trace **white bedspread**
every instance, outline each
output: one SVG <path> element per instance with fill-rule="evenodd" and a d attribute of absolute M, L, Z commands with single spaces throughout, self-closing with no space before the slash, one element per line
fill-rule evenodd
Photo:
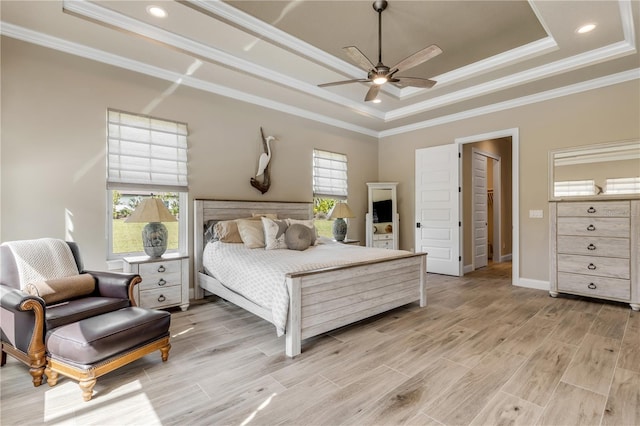
<path fill-rule="evenodd" d="M 284 333 L 288 314 L 289 296 L 286 284 L 286 274 L 386 258 L 407 254 L 409 252 L 365 247 L 337 243 L 323 244 L 311 247 L 305 251 L 252 249 L 246 248 L 243 244 L 233 243 L 211 242 L 204 248 L 203 265 L 207 274 L 214 277 L 224 285 L 255 303 L 271 311 L 278 336 Z"/>

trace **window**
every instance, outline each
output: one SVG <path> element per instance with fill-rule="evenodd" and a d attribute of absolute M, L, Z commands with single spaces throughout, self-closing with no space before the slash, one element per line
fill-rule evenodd
<path fill-rule="evenodd" d="M 332 221 L 327 219 L 327 215 L 331 210 L 337 200 L 346 200 L 348 195 L 347 188 L 347 155 L 314 149 L 313 154 L 313 189 L 315 224 L 319 235 L 332 238 Z"/>
<path fill-rule="evenodd" d="M 606 179 L 606 194 L 636 194 L 640 193 L 640 177 L 631 177 L 627 178 L 610 178 Z"/>
<path fill-rule="evenodd" d="M 573 181 L 560 181 L 554 182 L 554 196 L 570 196 L 593 195 L 595 194 L 595 184 L 593 180 L 577 180 Z"/>
<path fill-rule="evenodd" d="M 108 227 L 109 259 L 114 259 L 133 254 L 144 254 L 142 246 L 141 230 L 144 224 L 132 223 L 125 223 L 126 219 L 144 198 L 153 196 L 161 199 L 178 221 L 165 224 L 169 233 L 168 251 L 187 253 L 187 128 L 186 124 L 108 109 L 107 117 L 107 151 Z"/>

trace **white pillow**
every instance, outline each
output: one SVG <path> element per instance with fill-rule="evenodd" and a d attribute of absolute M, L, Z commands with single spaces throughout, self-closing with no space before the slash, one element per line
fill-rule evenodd
<path fill-rule="evenodd" d="M 237 219 L 236 221 L 239 233 L 244 244 L 249 248 L 261 248 L 265 247 L 265 239 L 262 221 L 255 220 Z"/>
<path fill-rule="evenodd" d="M 275 220 L 262 217 L 261 219 L 264 230 L 265 248 L 266 250 L 281 249 L 287 249 L 287 245 L 285 239 L 285 234 L 288 226 L 285 220 Z"/>

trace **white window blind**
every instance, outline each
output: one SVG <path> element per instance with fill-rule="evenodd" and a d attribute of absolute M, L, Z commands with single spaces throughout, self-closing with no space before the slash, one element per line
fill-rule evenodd
<path fill-rule="evenodd" d="M 610 178 L 606 179 L 606 194 L 635 194 L 640 193 L 640 177 L 632 177 L 628 178 Z"/>
<path fill-rule="evenodd" d="M 313 154 L 313 193 L 314 197 L 324 197 L 338 199 L 346 199 L 348 194 L 347 191 L 347 155 L 314 149 Z"/>
<path fill-rule="evenodd" d="M 591 195 L 595 195 L 595 184 L 593 180 L 576 180 L 574 181 L 562 181 L 554 182 L 554 196 L 570 196 Z"/>
<path fill-rule="evenodd" d="M 187 172 L 187 137 L 188 133 L 186 124 L 108 109 L 107 189 L 124 188 L 152 189 L 158 191 L 173 191 L 184 192 L 188 191 Z"/>

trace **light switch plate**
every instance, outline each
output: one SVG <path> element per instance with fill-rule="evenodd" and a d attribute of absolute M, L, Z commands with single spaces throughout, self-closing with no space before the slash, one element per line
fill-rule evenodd
<path fill-rule="evenodd" d="M 532 218 L 543 218 L 543 211 L 541 210 L 529 210 L 529 217 Z"/>

